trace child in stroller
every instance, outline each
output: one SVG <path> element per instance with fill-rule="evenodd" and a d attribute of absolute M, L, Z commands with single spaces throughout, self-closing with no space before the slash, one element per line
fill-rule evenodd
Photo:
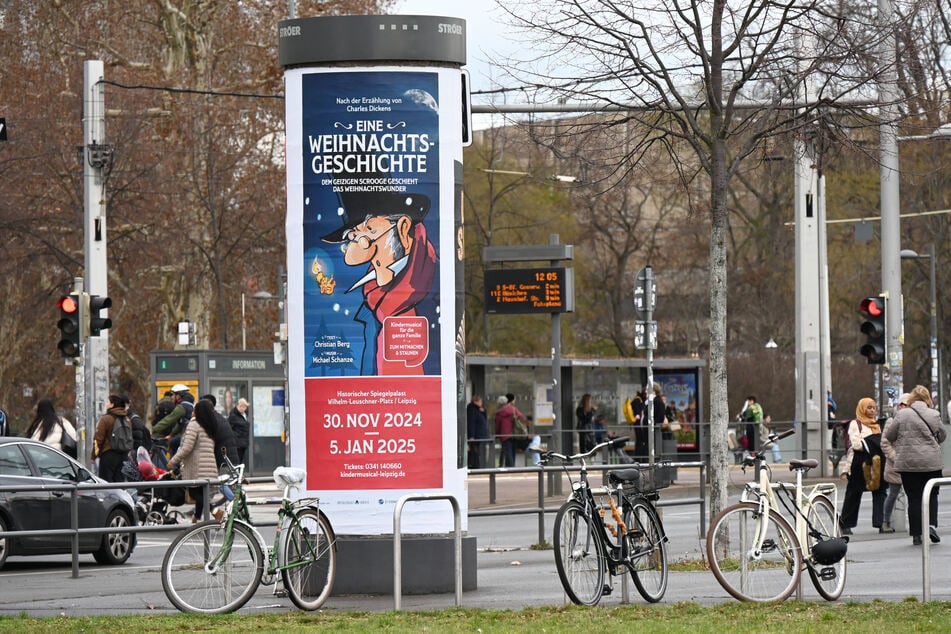
<path fill-rule="evenodd" d="M 185 517 L 183 513 L 171 507 L 180 506 L 185 503 L 185 492 L 183 487 L 140 489 L 136 507 L 140 524 L 151 526 L 176 524 L 185 522 Z M 174 478 L 171 474 L 157 467 L 152 463 L 146 450 L 140 446 L 136 455 L 139 471 L 144 481 L 165 481 Z"/>

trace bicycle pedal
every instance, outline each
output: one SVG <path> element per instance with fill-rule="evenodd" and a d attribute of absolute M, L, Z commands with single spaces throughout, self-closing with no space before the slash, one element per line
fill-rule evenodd
<path fill-rule="evenodd" d="M 832 581 L 836 579 L 837 575 L 836 571 L 834 567 L 823 567 L 819 572 L 819 577 L 824 581 Z"/>
<path fill-rule="evenodd" d="M 275 587 L 275 588 L 273 592 L 273 596 L 280 598 L 287 598 L 287 592 L 285 588 L 281 588 Z"/>
<path fill-rule="evenodd" d="M 608 596 L 612 594 L 613 590 L 613 589 L 610 585 L 606 584 L 605 584 L 602 589 L 602 596 Z"/>

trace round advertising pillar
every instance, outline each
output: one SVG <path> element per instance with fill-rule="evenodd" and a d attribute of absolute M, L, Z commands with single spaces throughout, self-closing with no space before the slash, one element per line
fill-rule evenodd
<path fill-rule="evenodd" d="M 367 576 L 366 571 L 391 569 L 395 503 L 403 496 L 450 495 L 458 499 L 464 531 L 467 516 L 462 273 L 461 175 L 464 116 L 465 23 L 462 19 L 427 16 L 334 16 L 280 21 L 279 60 L 285 71 L 287 192 L 289 444 L 291 465 L 307 469 L 306 496 L 317 496 L 341 540 L 336 593 L 386 591 L 393 583 L 387 574 Z M 452 514 L 449 502 L 411 503 L 402 515 L 400 533 L 430 540 L 404 569 L 403 589 L 408 592 L 447 591 L 453 582 Z M 469 539 L 464 549 L 464 588 L 475 588 L 475 539 Z M 414 552 L 409 542 L 402 552 Z"/>

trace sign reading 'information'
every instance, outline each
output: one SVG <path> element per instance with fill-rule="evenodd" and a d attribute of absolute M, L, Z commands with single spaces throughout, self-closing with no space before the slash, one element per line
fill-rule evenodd
<path fill-rule="evenodd" d="M 573 269 L 561 267 L 514 269 L 485 269 L 485 302 L 486 312 L 492 314 L 543 313 L 572 312 L 574 307 Z"/>

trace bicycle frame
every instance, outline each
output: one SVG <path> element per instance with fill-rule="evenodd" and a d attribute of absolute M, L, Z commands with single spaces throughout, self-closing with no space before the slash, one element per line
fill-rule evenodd
<path fill-rule="evenodd" d="M 804 554 L 804 559 L 811 557 L 811 549 L 809 545 L 807 518 L 815 500 L 820 495 L 830 498 L 834 509 L 838 508 L 837 494 L 838 488 L 834 483 L 826 482 L 813 485 L 805 497 L 802 481 L 804 470 L 795 468 L 796 480 L 793 489 L 792 501 L 795 509 L 795 533 Z M 759 503 L 760 511 L 767 519 L 770 512 L 783 515 L 775 491 L 780 490 L 788 493 L 789 485 L 785 482 L 771 482 L 768 468 L 760 468 L 759 483 L 747 483 L 740 501 Z M 753 542 L 754 552 L 758 555 L 762 548 L 768 523 L 764 521 L 758 524 L 758 532 Z"/>
<path fill-rule="evenodd" d="M 269 548 L 258 530 L 253 526 L 244 489 L 240 486 L 243 464 L 236 468 L 239 472 L 238 476 L 229 482 L 233 487 L 235 498 L 226 506 L 225 533 L 222 548 L 204 567 L 209 574 L 215 572 L 220 561 L 226 561 L 230 555 L 233 544 L 234 523 L 244 524 L 257 539 L 263 553 L 267 555 L 268 563 L 264 574 L 273 575 L 281 571 L 310 564 L 309 560 L 286 562 L 279 561 L 285 535 L 285 526 L 297 521 L 297 509 L 307 507 L 319 512 L 317 505 L 310 501 L 304 502 L 291 500 L 289 496 L 290 485 L 286 486 L 282 497 L 281 506 L 278 512 L 278 521 L 272 546 Z M 287 518 L 291 518 L 288 523 Z"/>
<path fill-rule="evenodd" d="M 580 502 L 589 516 L 600 518 L 599 526 L 600 536 L 606 550 L 604 554 L 611 566 L 608 571 L 612 577 L 622 573 L 617 568 L 623 564 L 631 572 L 635 571 L 634 564 L 627 540 L 620 538 L 630 530 L 623 521 L 622 514 L 625 505 L 630 503 L 623 492 L 623 486 L 619 484 L 613 488 L 607 487 L 591 488 L 588 476 L 587 466 L 584 456 L 580 456 L 581 467 L 578 480 L 571 482 L 572 493 L 570 497 Z M 610 508 L 611 517 L 617 523 L 611 526 L 604 516 Z M 608 505 L 598 502 L 596 495 L 607 495 Z M 612 442 L 605 442 L 595 447 L 588 453 L 595 453 L 603 446 L 609 446 Z M 648 501 L 656 500 L 656 495 L 640 494 Z M 637 559 L 649 556 L 650 550 L 636 555 Z M 667 539 L 662 531 L 660 539 Z M 563 459 L 569 458 L 558 454 Z"/>

